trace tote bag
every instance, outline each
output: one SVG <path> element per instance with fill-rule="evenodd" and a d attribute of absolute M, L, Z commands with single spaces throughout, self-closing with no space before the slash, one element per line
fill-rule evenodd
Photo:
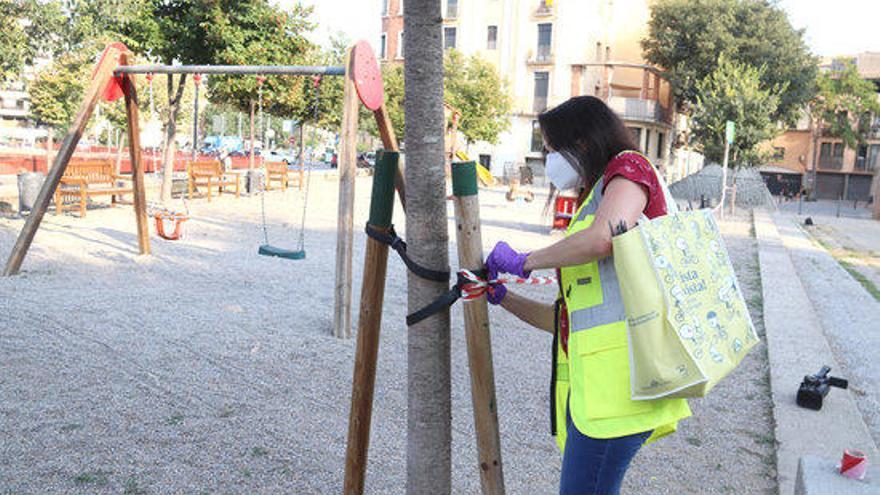
<path fill-rule="evenodd" d="M 726 375 L 737 366 L 750 349 L 758 343 L 758 338 L 723 241 L 711 210 L 678 211 L 665 183 L 658 175 L 667 200 L 668 214 L 651 220 L 643 216 L 636 227 L 613 238 L 614 263 L 626 312 L 630 355 L 631 395 L 633 400 L 703 397 Z"/>

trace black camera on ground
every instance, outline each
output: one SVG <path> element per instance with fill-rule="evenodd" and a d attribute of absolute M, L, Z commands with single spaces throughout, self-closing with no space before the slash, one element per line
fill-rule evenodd
<path fill-rule="evenodd" d="M 832 368 L 824 365 L 817 374 L 805 376 L 803 381 L 800 385 L 797 395 L 796 401 L 799 406 L 815 410 L 821 410 L 823 403 L 823 399 L 828 393 L 831 387 L 835 387 L 845 389 L 848 387 L 848 380 L 827 375 Z"/>

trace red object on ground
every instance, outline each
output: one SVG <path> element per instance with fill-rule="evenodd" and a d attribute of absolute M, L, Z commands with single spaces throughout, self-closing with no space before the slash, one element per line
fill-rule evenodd
<path fill-rule="evenodd" d="M 124 95 L 122 84 L 122 75 L 114 75 L 109 81 L 102 94 L 103 100 L 109 102 L 117 100 Z M 114 42 L 107 46 L 102 54 L 98 63 L 92 73 L 92 77 L 94 77 L 98 67 L 107 55 L 109 50 L 112 48 L 116 48 L 122 52 L 129 52 L 128 48 L 121 42 Z"/>
<path fill-rule="evenodd" d="M 378 110 L 384 102 L 384 88 L 380 69 L 374 53 L 368 42 L 362 40 L 357 42 L 351 55 L 354 57 L 353 65 L 353 76 L 357 93 L 361 101 L 366 107 L 372 111 Z"/>
<path fill-rule="evenodd" d="M 180 240 L 182 233 L 182 225 L 187 219 L 186 217 L 178 216 L 170 217 L 175 223 L 174 231 L 170 234 L 166 234 L 164 226 L 164 221 L 166 217 L 160 214 L 154 215 L 157 234 L 163 239 L 171 241 Z"/>
<path fill-rule="evenodd" d="M 557 196 L 555 200 L 555 208 L 552 229 L 566 229 L 568 226 L 575 211 L 576 207 L 577 198 L 566 196 Z"/>

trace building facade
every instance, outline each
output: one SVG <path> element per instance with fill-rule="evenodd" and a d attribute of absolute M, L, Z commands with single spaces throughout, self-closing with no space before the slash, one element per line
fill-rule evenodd
<path fill-rule="evenodd" d="M 869 199 L 876 184 L 875 173 L 880 167 L 880 116 L 875 116 L 866 142 L 853 149 L 846 146 L 842 140 L 819 128 L 808 116 L 804 116 L 794 128 L 788 129 L 769 144 L 767 149 L 771 154 L 770 161 L 760 170 L 772 194 L 794 194 L 803 187 L 815 191 L 815 197 L 822 199 L 840 199 L 864 201 Z M 868 52 L 852 57 L 834 57 L 823 60 L 819 70 L 829 71 L 842 69 L 844 63 L 855 63 L 861 76 L 874 83 L 880 100 L 880 53 Z"/>
<path fill-rule="evenodd" d="M 536 120 L 539 113 L 574 96 L 593 95 L 602 98 L 624 119 L 643 151 L 662 169 L 666 169 L 671 143 L 674 104 L 669 86 L 658 70 L 644 64 L 639 43 L 646 34 L 650 0 L 442 0 L 444 48 L 458 50 L 467 55 L 477 54 L 494 65 L 507 82 L 513 105 L 509 129 L 501 135 L 499 144 L 473 143 L 467 150 L 473 159 L 477 159 L 497 176 L 510 176 L 527 166 L 539 183 L 544 175 L 542 141 Z M 403 0 L 383 0 L 382 32 L 378 47 L 379 56 L 386 64 L 403 62 Z"/>

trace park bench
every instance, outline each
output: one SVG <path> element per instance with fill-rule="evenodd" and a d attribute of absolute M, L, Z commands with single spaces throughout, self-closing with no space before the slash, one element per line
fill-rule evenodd
<path fill-rule="evenodd" d="M 284 190 L 286 190 L 291 181 L 290 169 L 286 163 L 274 163 L 265 162 L 266 176 L 266 190 L 271 190 L 271 185 L 273 181 L 279 182 Z M 292 176 L 294 185 L 301 188 L 302 186 L 302 171 L 300 168 L 300 171 Z"/>
<path fill-rule="evenodd" d="M 101 195 L 111 195 L 111 206 L 115 205 L 118 196 L 128 193 L 132 193 L 132 185 L 122 185 L 120 181 L 131 181 L 131 179 L 122 177 L 117 174 L 113 163 L 109 160 L 88 160 L 69 163 L 55 192 L 56 214 L 62 213 L 65 208 L 64 201 L 65 197 L 74 197 L 78 199 L 80 217 L 85 217 L 88 198 Z"/>
<path fill-rule="evenodd" d="M 212 197 L 212 187 L 218 187 L 218 194 L 221 194 L 227 186 L 235 186 L 235 196 L 240 198 L 240 174 L 228 173 L 224 171 L 222 163 L 218 160 L 197 160 L 189 162 L 188 171 L 188 197 L 192 199 L 195 188 L 202 186 L 206 187 L 208 201 L 210 202 Z"/>

